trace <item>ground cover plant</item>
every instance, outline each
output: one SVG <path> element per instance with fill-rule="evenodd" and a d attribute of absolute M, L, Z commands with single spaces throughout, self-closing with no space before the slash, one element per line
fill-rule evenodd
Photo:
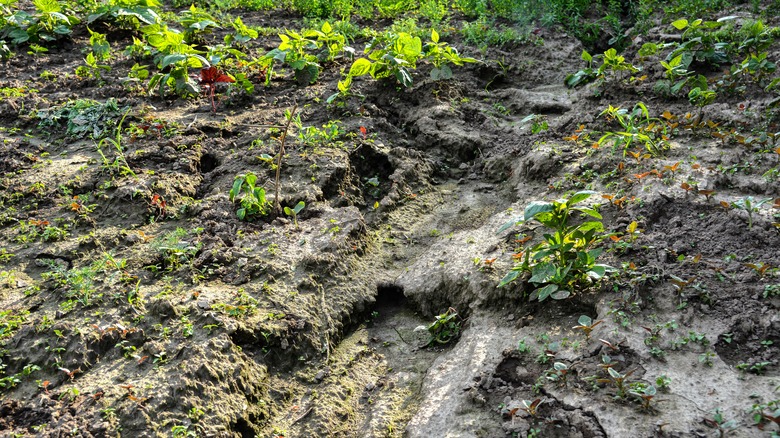
<path fill-rule="evenodd" d="M 348 0 L 90 1 L 0 0 L 0 288 L 0 436 L 233 436 L 291 437 L 330 436 L 767 436 L 778 436 L 780 385 L 780 128 L 778 124 L 780 5 L 776 0 L 658 1 Z"/>

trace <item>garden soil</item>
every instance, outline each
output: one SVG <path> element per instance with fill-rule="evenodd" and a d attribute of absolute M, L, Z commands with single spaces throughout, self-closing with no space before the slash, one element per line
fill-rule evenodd
<path fill-rule="evenodd" d="M 583 67 L 581 43 L 557 30 L 544 28 L 531 42 L 478 52 L 451 33 L 441 37 L 481 62 L 457 68 L 451 81 L 428 80 L 430 66 L 420 65 L 411 89 L 390 82 L 356 78 L 353 96 L 338 105 L 325 104 L 348 61 L 328 65 L 315 85 L 298 86 L 290 72 L 280 68 L 267 87 L 256 74 L 254 94 L 218 87 L 215 113 L 206 97 L 186 100 L 145 94 L 136 83 L 123 82 L 135 60 L 117 55 L 102 81 L 75 77 L 90 35 L 80 34 L 36 57 L 21 52 L 3 64 L 0 87 L 20 87 L 28 92 L 0 101 L 0 179 L 6 211 L 0 230 L 0 247 L 13 255 L 1 264 L 0 309 L 24 318 L 4 342 L 5 376 L 20 374 L 20 383 L 0 394 L 0 436 L 417 437 L 492 437 L 515 436 L 595 437 L 716 436 L 728 428 L 730 436 L 772 436 L 778 424 L 754 425 L 752 406 L 777 400 L 780 389 L 780 296 L 764 292 L 780 282 L 780 238 L 770 202 L 753 215 L 751 228 L 745 211 L 721 206 L 746 196 L 780 198 L 780 185 L 761 176 L 780 161 L 780 155 L 713 138 L 701 129 L 680 129 L 671 139 L 672 148 L 660 158 L 630 158 L 606 145 L 572 138 L 613 127 L 600 113 L 610 105 L 631 109 L 642 100 L 653 115 L 698 113 L 684 98 L 661 99 L 652 88 L 664 75 L 656 60 L 643 62 L 645 79 L 567 89 L 564 76 Z M 501 229 L 533 201 L 552 200 L 585 188 L 594 189 L 606 229 L 623 238 L 604 240 L 601 261 L 618 269 L 609 279 L 564 301 L 530 302 L 528 276 L 499 288 L 526 236 L 537 243 L 546 230 L 532 223 Z M 116 173 L 113 145 L 65 135 L 65 123 L 42 129 L 38 113 L 77 99 L 104 101 L 115 97 L 124 128 L 141 127 L 122 138 L 123 155 L 133 175 Z M 229 194 L 236 176 L 252 171 L 274 200 L 276 171 L 267 158 L 276 156 L 287 111 L 295 110 L 303 125 L 289 129 L 278 189 L 282 208 L 306 202 L 297 217 L 277 213 L 241 222 Z M 750 130 L 772 97 L 757 87 L 741 95 L 721 96 L 703 111 L 702 119 Z M 91 283 L 95 296 L 68 309 L 62 305 L 78 277 L 50 273 L 79 272 L 103 260 Z M 448 344 L 429 343 L 428 325 L 449 309 L 458 312 L 461 333 Z M 638 388 L 653 384 L 658 390 L 648 406 L 613 383 L 608 367 Z M 245 24 L 299 29 L 301 23 L 280 15 L 245 12 Z M 306 142 L 300 134 L 308 126 L 318 128 L 337 119 L 342 133 L 327 143 Z M 273 33 L 248 44 L 250 54 L 275 47 L 278 38 Z M 575 328 L 582 314 L 601 322 L 589 337 Z M 53 225 L 68 232 L 45 240 L 30 232 Z M 715 194 L 704 196 L 680 188 L 690 180 Z M 112 48 L 131 44 L 130 34 L 109 35 Z M 547 121 L 548 129 L 533 134 L 528 115 Z M 660 23 L 645 39 L 659 38 L 668 28 Z M 676 170 L 639 178 L 642 173 L 666 167 Z M 624 53 L 631 59 L 643 42 L 636 41 Z M 613 203 L 601 195 L 626 196 L 625 202 Z M 624 237 L 632 221 L 638 229 L 633 238 Z"/>

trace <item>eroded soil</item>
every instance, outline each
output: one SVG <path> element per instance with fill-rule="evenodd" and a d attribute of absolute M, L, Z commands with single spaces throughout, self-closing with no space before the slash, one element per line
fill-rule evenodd
<path fill-rule="evenodd" d="M 38 56 L 19 55 L 6 62 L 0 87 L 20 87 L 30 91 L 1 101 L 0 165 L 3 206 L 0 248 L 4 248 L 0 295 L 6 325 L 2 327 L 4 376 L 19 375 L 19 383 L 0 395 L 0 435 L 7 436 L 218 436 L 466 436 L 718 436 L 716 409 L 734 437 L 778 434 L 778 424 L 754 422 L 754 405 L 777 403 L 780 384 L 780 238 L 771 201 L 754 214 L 749 228 L 745 211 L 721 206 L 744 197 L 780 198 L 780 184 L 762 176 L 780 162 L 773 148 L 720 141 L 699 125 L 685 128 L 685 113 L 697 113 L 685 98 L 663 99 L 651 85 L 664 76 L 656 60 L 629 59 L 644 68 L 644 80 L 567 89 L 563 77 L 581 67 L 581 44 L 553 29 L 541 29 L 536 42 L 479 53 L 446 34 L 452 44 L 484 62 L 456 69 L 454 80 L 435 82 L 427 78 L 430 66 L 421 66 L 412 89 L 366 79 L 355 80 L 360 94 L 337 107 L 324 104 L 347 61 L 327 65 L 317 85 L 301 87 L 282 69 L 267 88 L 257 76 L 253 96 L 220 89 L 216 114 L 206 99 L 161 99 L 120 82 L 135 61 L 120 54 L 102 82 L 74 77 L 88 34 Z M 639 231 L 632 239 L 604 240 L 604 262 L 619 269 L 606 281 L 565 301 L 527 302 L 532 287 L 522 281 L 496 288 L 528 234 L 537 243 L 544 230 L 530 225 L 496 232 L 533 200 L 554 199 L 583 188 L 596 190 L 606 228 L 621 237 L 634 220 Z M 241 222 L 228 193 L 237 175 L 252 171 L 273 198 L 275 172 L 262 155 L 276 155 L 284 112 L 296 108 L 305 127 L 340 120 L 341 134 L 330 141 L 305 143 L 292 128 L 281 170 L 280 205 L 307 204 L 296 219 L 277 214 Z M 151 126 L 125 135 L 121 143 L 131 176 L 106 165 L 93 140 L 66 135 L 64 123 L 41 129 L 38 114 L 80 98 L 117 101 L 113 127 L 128 109 L 123 127 Z M 599 114 L 609 105 L 631 108 L 642 100 L 656 117 L 667 111 L 682 121 L 663 157 L 634 158 L 591 143 L 613 126 Z M 773 97 L 754 86 L 741 95 L 723 95 L 703 112 L 703 119 L 750 133 Z M 428 334 L 417 329 L 452 306 L 463 317 L 462 334 L 452 345 L 423 348 Z M 656 386 L 659 391 L 647 407 L 608 380 L 610 366 L 630 382 Z M 245 24 L 300 28 L 284 15 L 242 13 Z M 573 328 L 581 314 L 603 321 L 588 338 Z M 535 135 L 522 119 L 533 113 L 545 116 L 550 128 Z M 275 35 L 249 42 L 248 51 L 257 54 L 277 44 Z M 706 196 L 682 190 L 680 183 L 695 181 Z M 130 35 L 116 35 L 110 42 L 118 47 L 130 44 Z M 534 415 L 522 409 L 524 400 L 538 405 Z M 630 59 L 642 44 L 639 40 L 624 51 Z M 668 30 L 661 22 L 648 38 Z M 552 364 L 567 366 L 565 380 Z M 660 176 L 641 174 L 673 167 Z"/>

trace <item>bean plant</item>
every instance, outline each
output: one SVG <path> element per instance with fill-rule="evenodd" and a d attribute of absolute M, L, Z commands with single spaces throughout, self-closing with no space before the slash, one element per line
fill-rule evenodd
<path fill-rule="evenodd" d="M 596 209 L 578 205 L 596 193 L 592 191 L 582 191 L 576 193 L 568 199 L 561 199 L 551 202 L 533 202 L 526 207 L 523 218 L 518 221 L 512 221 L 502 227 L 500 232 L 515 224 L 521 224 L 534 220 L 549 228 L 551 232 L 545 233 L 542 241 L 523 253 L 516 264 L 499 283 L 499 288 L 516 280 L 522 273 L 527 272 L 531 274 L 529 281 L 537 287 L 530 295 L 530 299 L 542 301 L 549 297 L 559 300 L 570 296 L 577 290 L 588 286 L 604 277 L 607 272 L 611 272 L 615 269 L 605 264 L 597 264 L 596 260 L 602 252 L 602 248 L 593 248 L 605 237 L 601 216 Z M 571 214 L 578 211 L 582 216 L 594 219 L 575 224 L 570 223 Z"/>

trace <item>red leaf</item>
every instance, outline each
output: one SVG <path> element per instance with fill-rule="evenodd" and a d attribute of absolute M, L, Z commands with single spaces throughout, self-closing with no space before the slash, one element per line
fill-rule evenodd
<path fill-rule="evenodd" d="M 200 82 L 204 84 L 210 85 L 216 83 L 222 82 L 223 83 L 232 83 L 236 81 L 231 77 L 218 70 L 216 67 L 212 66 L 201 70 L 200 75 Z"/>

